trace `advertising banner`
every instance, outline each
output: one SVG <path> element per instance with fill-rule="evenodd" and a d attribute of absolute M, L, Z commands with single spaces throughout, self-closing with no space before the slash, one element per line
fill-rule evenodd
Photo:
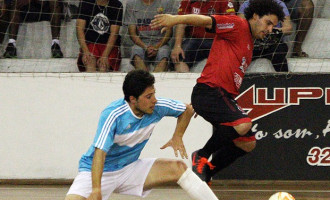
<path fill-rule="evenodd" d="M 221 171 L 213 178 L 220 179 L 243 179 L 266 180 L 330 180 L 330 74 L 306 74 L 300 75 L 296 74 L 269 76 L 265 76 L 250 74 L 245 77 L 241 90 L 241 94 L 236 98 L 239 104 L 249 115 L 253 120 L 252 131 L 256 133 L 257 145 L 253 152 L 236 160 L 232 165 Z"/>

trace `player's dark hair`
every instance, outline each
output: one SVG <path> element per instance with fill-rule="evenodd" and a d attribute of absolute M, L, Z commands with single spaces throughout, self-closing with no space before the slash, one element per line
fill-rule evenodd
<path fill-rule="evenodd" d="M 248 20 L 252 18 L 254 13 L 258 15 L 260 16 L 258 17 L 264 17 L 262 16 L 267 15 L 272 14 L 277 16 L 279 21 L 283 21 L 285 16 L 284 15 L 283 9 L 277 1 L 273 0 L 251 0 L 249 3 L 249 5 L 244 11 L 245 18 Z"/>
<path fill-rule="evenodd" d="M 129 97 L 131 96 L 135 96 L 133 97 L 137 98 L 144 92 L 146 88 L 151 86 L 155 83 L 155 79 L 153 75 L 150 73 L 146 71 L 142 70 L 133 70 L 127 74 L 124 81 L 123 86 L 124 97 L 127 102 L 130 102 Z"/>

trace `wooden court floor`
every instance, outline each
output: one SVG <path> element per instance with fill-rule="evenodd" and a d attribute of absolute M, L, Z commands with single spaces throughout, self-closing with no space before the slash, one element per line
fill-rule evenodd
<path fill-rule="evenodd" d="M 274 181 L 217 181 L 211 188 L 220 200 L 267 200 L 274 193 L 278 191 L 286 191 L 290 193 L 298 200 L 330 200 L 330 181 L 286 181 L 282 182 Z M 0 184 L 0 200 L 63 200 L 70 185 L 14 185 Z M 116 200 L 137 200 L 141 199 L 150 200 L 188 200 L 190 199 L 181 188 L 174 186 L 168 186 L 166 187 L 156 188 L 145 198 L 143 198 L 113 194 L 109 199 Z"/>

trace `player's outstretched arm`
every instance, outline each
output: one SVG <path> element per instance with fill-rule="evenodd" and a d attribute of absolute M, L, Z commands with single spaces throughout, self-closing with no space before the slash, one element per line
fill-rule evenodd
<path fill-rule="evenodd" d="M 174 133 L 172 137 L 165 145 L 160 148 L 163 149 L 164 149 L 170 146 L 173 148 L 175 156 L 178 157 L 178 155 L 177 151 L 179 151 L 181 155 L 182 159 L 183 158 L 189 159 L 188 158 L 182 138 L 189 124 L 191 119 L 195 112 L 192 106 L 193 105 L 188 104 L 187 103 L 185 112 L 184 112 L 178 117 L 177 122 L 176 128 Z"/>
<path fill-rule="evenodd" d="M 162 27 L 166 28 L 170 28 L 178 24 L 185 24 L 204 27 L 211 29 L 212 27 L 212 19 L 210 16 L 198 15 L 194 14 L 184 15 L 178 15 L 164 14 L 160 14 L 155 16 L 153 20 L 151 22 L 151 27 L 154 28 L 158 28 Z"/>
<path fill-rule="evenodd" d="M 103 150 L 96 148 L 95 149 L 94 156 L 92 166 L 92 191 L 91 195 L 86 199 L 89 200 L 102 200 L 101 187 L 101 180 L 103 172 L 106 154 Z"/>

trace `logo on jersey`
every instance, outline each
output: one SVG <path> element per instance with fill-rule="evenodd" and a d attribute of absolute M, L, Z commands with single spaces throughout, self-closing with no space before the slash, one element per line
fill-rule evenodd
<path fill-rule="evenodd" d="M 227 23 L 223 24 L 217 24 L 217 28 L 221 30 L 222 29 L 229 29 L 234 27 L 234 23 Z"/>
<path fill-rule="evenodd" d="M 200 14 L 200 8 L 193 7 L 192 10 L 192 14 Z"/>
<path fill-rule="evenodd" d="M 95 15 L 93 19 L 90 23 L 94 31 L 101 35 L 108 32 L 110 26 L 109 19 L 102 13 L 97 13 L 99 14 Z"/>
<path fill-rule="evenodd" d="M 239 74 L 235 72 L 234 75 L 234 81 L 237 89 L 238 88 L 239 89 L 242 83 L 243 79 Z"/>
<path fill-rule="evenodd" d="M 157 9 L 157 13 L 159 14 L 163 14 L 164 12 L 164 8 L 160 7 L 158 8 Z"/>
<path fill-rule="evenodd" d="M 131 125 L 129 123 L 128 126 L 124 129 L 127 130 L 131 128 Z"/>
<path fill-rule="evenodd" d="M 210 8 L 209 10 L 208 8 L 208 15 L 214 15 L 216 12 L 214 8 Z"/>
<path fill-rule="evenodd" d="M 241 66 L 239 66 L 239 69 L 242 71 L 243 75 L 248 67 L 247 62 L 246 64 L 246 59 L 244 56 L 242 59 Z"/>

